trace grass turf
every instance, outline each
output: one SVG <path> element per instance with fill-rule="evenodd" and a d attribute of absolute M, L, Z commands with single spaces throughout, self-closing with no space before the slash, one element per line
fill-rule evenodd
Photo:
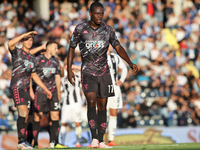
<path fill-rule="evenodd" d="M 153 144 L 137 145 L 132 145 L 120 146 L 116 146 L 111 149 L 114 150 L 200 150 L 200 143 L 176 143 L 172 144 Z M 78 149 L 83 150 L 81 149 L 88 150 L 92 148 L 84 147 L 80 147 L 82 148 L 68 148 L 65 150 L 73 150 L 77 149 L 78 150 Z M 53 150 L 51 149 L 40 149 L 43 150 Z M 55 150 L 61 150 L 59 149 L 52 149 Z"/>

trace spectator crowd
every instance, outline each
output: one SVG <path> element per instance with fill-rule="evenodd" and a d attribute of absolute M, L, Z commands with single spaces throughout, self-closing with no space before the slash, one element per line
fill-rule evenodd
<path fill-rule="evenodd" d="M 121 88 L 124 102 L 123 107 L 118 113 L 118 127 L 125 128 L 130 126 L 133 127 L 149 125 L 181 126 L 196 125 L 200 125 L 200 90 L 197 83 L 198 83 L 200 67 L 200 54 L 199 50 L 200 46 L 200 32 L 199 28 L 200 24 L 200 0 L 99 0 L 103 5 L 105 9 L 103 20 L 114 29 L 121 44 L 125 48 L 133 63 L 137 64 L 140 70 L 137 75 L 134 76 L 131 69 L 129 69 L 128 75 L 124 83 Z M 0 4 L 0 110 L 1 114 L 0 121 L 0 129 L 3 125 L 5 129 L 15 130 L 11 123 L 15 118 L 15 109 L 12 101 L 9 87 L 11 76 L 11 57 L 7 47 L 7 41 L 25 32 L 34 30 L 39 33 L 34 40 L 34 46 L 37 47 L 49 40 L 53 40 L 59 43 L 59 51 L 58 56 L 61 62 L 65 62 L 71 36 L 74 29 L 77 24 L 88 20 L 89 16 L 89 7 L 93 0 L 86 1 L 80 0 L 73 2 L 53 0 L 49 0 L 49 10 L 50 18 L 44 16 L 38 17 L 34 10 L 26 0 L 14 0 L 11 2 L 7 0 L 3 0 Z M 74 61 L 74 65 L 81 65 L 81 58 L 79 48 L 77 47 Z"/>

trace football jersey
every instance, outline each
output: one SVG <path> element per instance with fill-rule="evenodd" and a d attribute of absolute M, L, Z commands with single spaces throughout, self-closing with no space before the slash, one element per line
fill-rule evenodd
<path fill-rule="evenodd" d="M 47 59 L 44 55 L 40 55 L 36 57 L 34 61 L 34 67 L 32 71 L 32 72 L 36 72 L 42 81 L 48 89 L 52 92 L 56 90 L 57 90 L 56 85 L 55 76 L 56 74 L 60 74 L 60 70 L 59 61 L 56 57 L 52 57 L 49 59 Z M 36 92 L 44 92 L 43 90 L 40 86 L 36 86 Z"/>
<path fill-rule="evenodd" d="M 61 78 L 61 83 L 64 93 L 64 95 L 63 104 L 70 105 L 75 104 L 73 103 L 78 103 L 82 104 L 83 103 L 81 95 L 81 77 L 80 72 L 76 73 L 75 74 L 75 78 L 74 87 L 68 80 L 67 76 L 67 72 L 68 71 L 64 70 L 64 76 L 65 77 Z"/>
<path fill-rule="evenodd" d="M 30 79 L 32 71 L 32 70 L 34 67 L 34 62 L 33 64 L 34 58 L 34 56 L 29 53 L 29 54 L 24 51 L 23 50 L 16 47 L 15 48 L 15 49 L 11 51 L 10 52 L 12 56 L 12 71 L 11 88 L 13 89 L 17 88 L 18 89 L 23 89 L 27 91 L 29 91 L 30 83 Z"/>
<path fill-rule="evenodd" d="M 93 29 L 90 25 L 89 22 L 83 22 L 85 23 L 78 24 L 75 29 L 71 38 L 70 43 L 70 47 L 75 48 L 79 42 L 79 47 L 81 52 L 82 64 L 81 69 L 82 73 L 85 73 L 90 74 L 94 76 L 100 76 L 109 74 L 109 69 L 107 63 L 107 51 L 110 43 L 113 47 L 114 47 L 120 44 L 115 34 L 115 32 L 111 27 L 107 25 L 103 22 L 101 24 L 97 29 Z"/>
<path fill-rule="evenodd" d="M 108 55 L 108 64 L 110 71 L 111 76 L 113 84 L 115 85 L 116 80 L 120 80 L 122 82 L 124 82 L 126 78 L 128 71 L 128 70 L 122 59 L 116 54 L 114 53 L 110 53 L 110 55 Z M 118 67 L 122 70 L 121 74 L 120 79 L 119 78 Z"/>

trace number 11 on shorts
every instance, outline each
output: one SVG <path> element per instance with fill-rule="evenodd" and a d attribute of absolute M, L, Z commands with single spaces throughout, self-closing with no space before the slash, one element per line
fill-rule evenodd
<path fill-rule="evenodd" d="M 113 85 L 108 85 L 108 93 L 113 93 L 114 91 Z"/>

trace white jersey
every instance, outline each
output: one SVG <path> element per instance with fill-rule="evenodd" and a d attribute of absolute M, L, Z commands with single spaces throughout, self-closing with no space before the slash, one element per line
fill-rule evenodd
<path fill-rule="evenodd" d="M 81 76 L 80 72 L 76 73 L 75 76 L 75 85 L 73 86 L 68 80 L 67 76 L 67 72 L 68 71 L 64 70 L 64 76 L 65 77 L 61 78 L 61 83 L 63 90 L 64 94 L 62 94 L 63 104 L 63 105 L 67 104 L 65 105 L 72 105 L 76 103 L 80 103 L 82 106 L 83 100 L 82 102 L 81 91 Z"/>
<path fill-rule="evenodd" d="M 116 84 L 116 80 L 119 80 L 123 83 L 127 75 L 128 71 L 128 70 L 122 59 L 116 54 L 114 53 L 110 53 L 107 58 L 108 60 L 107 62 L 109 67 L 112 81 L 115 93 L 115 96 L 113 97 L 109 97 L 108 100 L 108 108 L 114 108 L 112 109 L 122 108 L 122 104 L 123 105 L 121 93 L 120 86 L 117 86 Z M 118 67 L 122 70 L 120 79 L 119 79 L 118 68 Z"/>
<path fill-rule="evenodd" d="M 64 76 L 61 80 L 62 90 L 63 91 L 65 92 L 62 94 L 63 103 L 61 111 L 61 123 L 67 123 L 80 122 L 82 121 L 81 117 L 82 105 L 83 103 L 81 95 L 81 89 L 80 84 L 81 82 L 80 73 L 79 71 L 76 75 L 75 73 L 75 84 L 74 86 L 68 81 L 67 76 L 67 72 L 68 71 L 64 70 Z"/>

